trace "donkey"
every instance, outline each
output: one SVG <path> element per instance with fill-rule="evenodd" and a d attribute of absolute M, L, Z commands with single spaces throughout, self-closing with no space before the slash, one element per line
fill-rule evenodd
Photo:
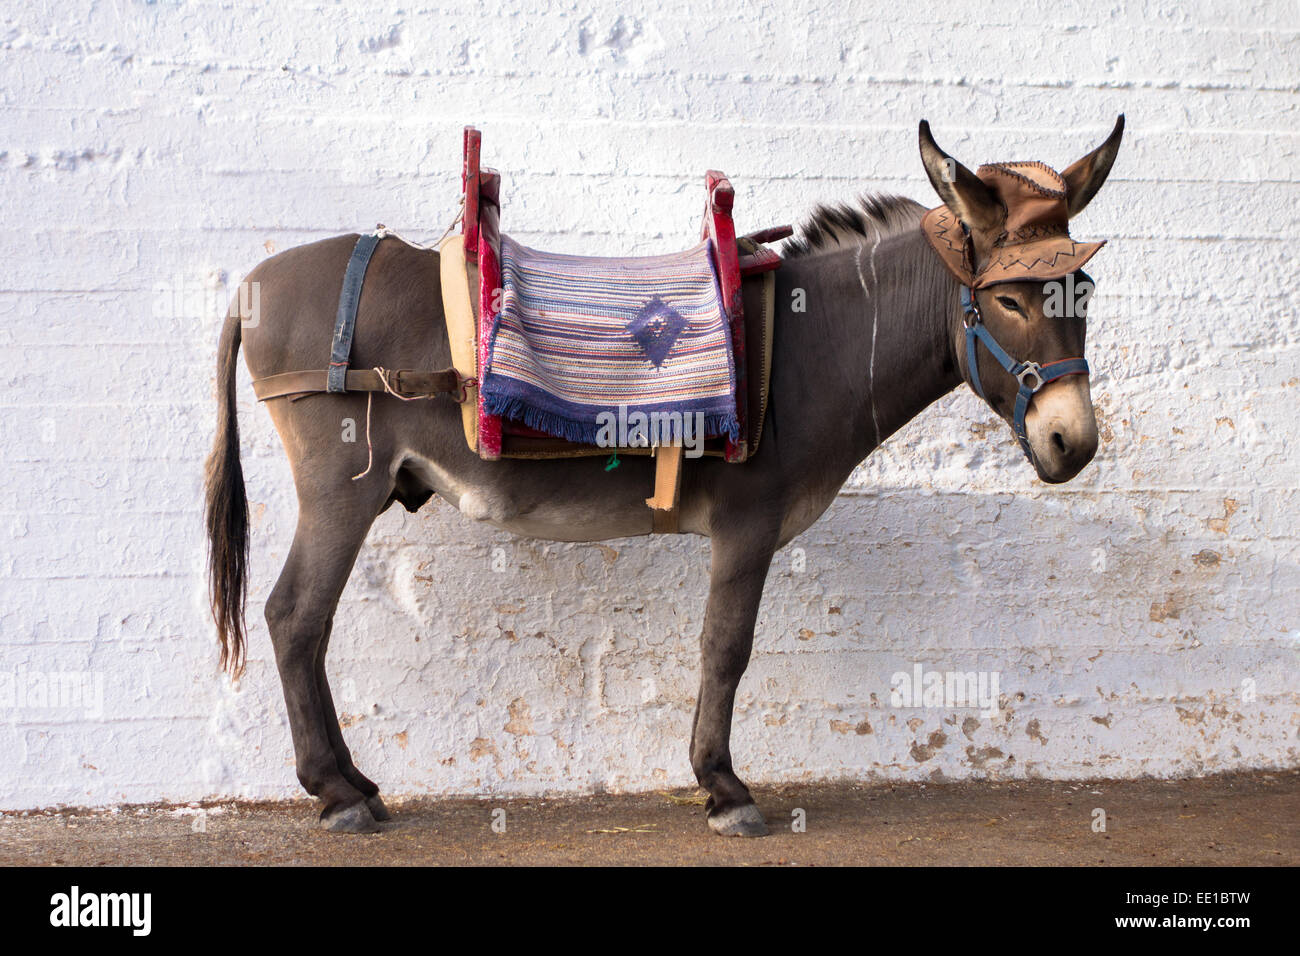
<path fill-rule="evenodd" d="M 763 816 L 733 768 L 730 737 L 734 697 L 751 653 L 757 613 L 772 555 L 822 516 L 856 466 L 893 433 L 965 380 L 1018 433 L 1027 458 L 1043 482 L 1068 482 L 1095 456 L 1099 438 L 1086 374 L 1049 377 L 1041 369 L 1084 351 L 1086 318 L 1049 314 L 1047 285 L 1037 277 L 984 285 L 971 279 L 1007 249 L 1010 211 L 994 187 L 940 150 L 923 121 L 919 133 L 921 158 L 929 180 L 960 228 L 967 271 L 955 274 L 922 234 L 923 206 L 897 196 L 864 198 L 856 207 L 818 208 L 777 271 L 774 354 L 762 452 L 742 465 L 700 458 L 683 471 L 679 531 L 711 538 L 710 587 L 701 639 L 702 668 L 688 756 L 706 801 L 707 824 L 721 836 L 760 836 L 767 832 Z M 373 832 L 389 816 L 376 785 L 355 766 L 340 727 L 324 667 L 335 609 L 369 527 L 395 501 L 414 513 L 436 493 L 471 520 L 542 540 L 589 542 L 652 533 L 646 500 L 654 466 L 648 458 L 631 458 L 609 473 L 600 459 L 482 461 L 466 446 L 458 405 L 444 400 L 397 402 L 378 395 L 370 433 L 374 464 L 362 478 L 352 480 L 365 462 L 338 438 L 341 417 L 365 417 L 368 396 L 352 393 L 267 402 L 292 467 L 300 510 L 292 547 L 264 609 L 289 716 L 298 780 L 321 804 L 320 825 L 333 832 Z M 318 365 L 331 335 L 340 283 L 356 234 L 294 247 L 259 264 L 245 281 L 260 283 L 261 320 L 244 330 L 236 303 L 229 310 L 219 341 L 217 431 L 205 478 L 212 606 L 225 669 L 243 670 L 249 530 L 236 412 L 236 362 L 241 343 L 253 378 Z M 452 364 L 443 316 L 437 253 L 390 239 L 378 244 L 361 297 L 353 367 L 444 367 Z M 1122 115 L 1107 141 L 1060 174 L 1033 163 L 1057 178 L 1062 221 L 1084 209 L 1108 176 L 1122 138 Z M 968 343 L 977 322 L 989 338 Z M 790 308 L 801 289 L 803 312 Z"/>

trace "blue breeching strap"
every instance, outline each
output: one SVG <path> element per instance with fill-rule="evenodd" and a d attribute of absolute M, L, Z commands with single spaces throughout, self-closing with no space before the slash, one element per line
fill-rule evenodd
<path fill-rule="evenodd" d="M 353 250 L 345 272 L 332 341 L 330 362 L 328 367 L 327 392 L 342 393 L 346 391 L 345 385 L 357 314 L 358 304 L 366 271 L 372 256 L 380 240 L 387 233 L 381 230 L 361 235 Z"/>

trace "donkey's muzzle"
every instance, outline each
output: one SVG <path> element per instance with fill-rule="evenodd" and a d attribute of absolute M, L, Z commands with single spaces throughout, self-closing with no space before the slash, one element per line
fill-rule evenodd
<path fill-rule="evenodd" d="M 1100 441 L 1087 376 L 1070 376 L 1047 384 L 1037 393 L 1026 417 L 1026 429 L 1035 467 L 1043 482 L 1060 483 L 1074 478 L 1095 456 Z"/>

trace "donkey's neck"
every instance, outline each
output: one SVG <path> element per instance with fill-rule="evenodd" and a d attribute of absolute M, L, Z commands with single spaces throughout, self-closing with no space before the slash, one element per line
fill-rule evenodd
<path fill-rule="evenodd" d="M 817 394 L 807 407 L 825 409 L 832 421 L 806 423 L 812 430 L 839 434 L 832 453 L 838 465 L 851 470 L 887 438 L 961 382 L 953 338 L 959 312 L 957 283 L 947 274 L 918 228 L 852 245 L 793 259 L 783 267 L 777 294 L 791 296 L 782 302 L 777 331 L 785 321 L 787 333 L 778 344 L 776 355 L 786 357 L 788 348 L 798 353 L 800 374 Z M 787 311 L 797 289 L 804 289 L 807 312 Z"/>

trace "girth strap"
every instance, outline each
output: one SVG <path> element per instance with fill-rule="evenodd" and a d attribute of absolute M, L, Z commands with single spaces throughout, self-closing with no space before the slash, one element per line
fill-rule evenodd
<path fill-rule="evenodd" d="M 960 290 L 966 335 L 966 355 L 972 388 L 982 400 L 986 400 L 978 369 L 978 353 L 977 344 L 982 342 L 998 363 L 1019 382 L 1013 417 L 1013 432 L 1026 458 L 1032 460 L 1031 450 L 1027 439 L 1026 416 L 1033 395 L 1047 383 L 1068 375 L 1076 374 L 1089 375 L 1088 362 L 1082 357 L 1062 359 L 1041 366 L 1034 362 L 1021 362 L 1014 359 L 999 344 L 984 324 L 971 287 L 963 285 Z"/>
<path fill-rule="evenodd" d="M 332 343 L 326 391 L 330 393 L 341 393 L 347 391 L 347 374 L 360 296 L 366 271 L 372 256 L 385 231 L 378 230 L 360 236 L 353 250 L 346 269 L 339 301 Z"/>
<path fill-rule="evenodd" d="M 367 369 L 346 371 L 346 392 L 386 392 L 400 398 L 430 398 L 438 394 L 450 394 L 459 402 L 464 402 L 466 388 L 475 384 L 474 380 L 463 378 L 454 367 L 436 371 Z M 332 369 L 285 372 L 265 377 L 252 382 L 258 402 L 285 396 L 304 397 L 309 394 L 330 392 L 327 381 Z"/>

